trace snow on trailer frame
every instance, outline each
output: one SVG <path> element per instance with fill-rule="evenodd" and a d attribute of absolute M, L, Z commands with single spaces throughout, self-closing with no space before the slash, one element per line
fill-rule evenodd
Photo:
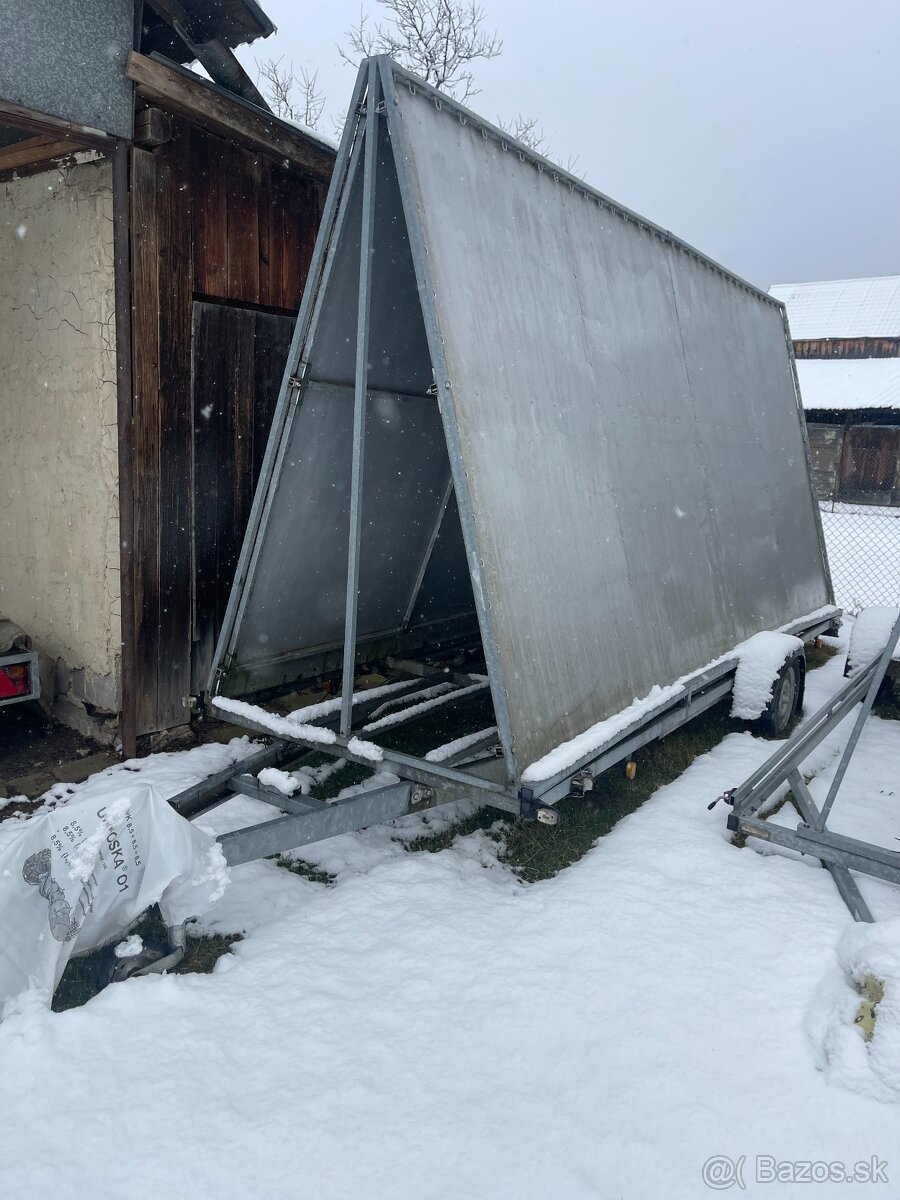
<path fill-rule="evenodd" d="M 780 629 L 810 637 L 836 622 L 783 306 L 664 231 L 595 192 L 383 57 L 364 62 L 357 80 L 238 569 L 208 686 L 212 701 L 248 727 L 399 775 L 381 810 L 429 805 L 474 795 L 505 810 L 553 821 L 551 804 L 598 771 L 714 704 L 732 689 L 735 646 L 761 630 Z M 356 664 L 389 654 L 432 660 L 480 642 L 496 717 L 498 755 L 488 746 L 457 764 L 410 758 L 353 738 L 366 693 L 352 694 Z M 287 722 L 226 699 L 264 695 L 340 667 L 344 677 L 338 717 Z M 286 849 L 310 816 L 309 797 L 285 805 L 277 794 L 260 796 L 289 812 L 269 832 Z M 375 815 L 377 792 L 347 802 L 346 821 Z M 656 700 L 625 711 L 632 698 L 674 679 Z"/>

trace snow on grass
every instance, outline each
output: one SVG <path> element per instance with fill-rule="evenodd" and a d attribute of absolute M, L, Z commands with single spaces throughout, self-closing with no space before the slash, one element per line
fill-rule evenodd
<path fill-rule="evenodd" d="M 170 798 L 193 784 L 218 772 L 259 750 L 260 743 L 254 743 L 248 736 L 234 737 L 226 744 L 212 743 L 195 747 L 185 751 L 158 753 L 143 759 L 136 758 L 112 765 L 79 784 L 61 782 L 53 785 L 43 796 L 44 807 L 52 807 L 84 792 L 97 792 L 100 781 L 121 778 L 126 784 L 144 778 L 166 797 Z M 31 814 L 17 813 L 5 818 L 0 824 L 0 844 L 15 832 L 16 823 L 38 813 L 40 809 Z"/>
<path fill-rule="evenodd" d="M 820 993 L 811 1007 L 809 1022 L 810 1032 L 818 1051 L 818 1065 L 831 1083 L 886 1102 L 900 1103 L 900 916 L 870 925 L 851 925 L 845 931 L 838 944 L 834 962 Z M 877 980 L 874 1030 L 870 1040 L 863 1040 L 856 1019 L 867 984 Z"/>
<path fill-rule="evenodd" d="M 205 925 L 248 932 L 210 976 L 140 977 L 108 988 L 83 1008 L 52 1016 L 23 998 L 0 1028 L 0 1103 L 4 1112 L 4 1193 L 73 1200 L 182 1192 L 223 1200 L 256 1196 L 515 1200 L 703 1197 L 702 1164 L 713 1154 L 748 1155 L 748 1194 L 787 1195 L 787 1190 L 752 1185 L 752 1156 L 854 1162 L 876 1155 L 889 1160 L 890 1186 L 865 1188 L 867 1195 L 893 1195 L 900 1166 L 898 1107 L 885 1101 L 900 1066 L 893 1058 L 894 1000 L 870 1044 L 850 1026 L 849 993 L 822 1015 L 824 994 L 846 989 L 851 961 L 885 972 L 891 998 L 899 891 L 867 878 L 859 883 L 876 916 L 889 918 L 870 947 L 843 941 L 851 922 L 828 874 L 810 861 L 730 846 L 721 806 L 708 813 L 706 803 L 761 765 L 774 744 L 733 733 L 619 824 L 573 867 L 528 887 L 498 862 L 492 839 L 477 831 L 437 854 L 408 854 L 399 842 L 446 820 L 438 811 L 302 849 L 305 860 L 331 864 L 335 885 L 327 889 L 265 861 L 235 867 L 230 888 Z M 875 719 L 867 730 L 833 814 L 894 844 L 900 805 L 879 791 L 900 775 L 900 725 Z M 218 831 L 272 815 L 264 804 L 241 796 L 202 818 Z M 841 656 L 808 677 L 806 712 L 814 711 L 843 682 Z M 820 750 L 816 786 L 826 787 L 847 722 Z M 100 1167 L 116 1144 L 128 1147 L 128 1172 Z M 814 1194 L 846 1200 L 847 1185 L 822 1183 Z"/>

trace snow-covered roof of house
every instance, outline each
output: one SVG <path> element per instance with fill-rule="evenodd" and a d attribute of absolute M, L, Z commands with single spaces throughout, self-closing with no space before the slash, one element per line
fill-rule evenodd
<path fill-rule="evenodd" d="M 887 408 L 900 409 L 900 358 L 833 359 L 798 359 L 796 364 L 802 400 L 804 409 L 854 410 Z"/>
<path fill-rule="evenodd" d="M 770 294 L 786 304 L 792 337 L 796 340 L 825 338 L 884 337 L 900 337 L 900 276 L 881 277 L 774 285 L 770 289 Z"/>

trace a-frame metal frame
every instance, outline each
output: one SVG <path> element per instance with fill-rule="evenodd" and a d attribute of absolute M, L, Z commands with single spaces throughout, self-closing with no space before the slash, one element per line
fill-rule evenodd
<path fill-rule="evenodd" d="M 450 481 L 427 544 L 432 548 L 444 519 L 451 489 L 455 494 L 499 737 L 510 783 L 517 776 L 506 695 L 474 534 L 474 522 L 460 450 L 452 393 L 427 267 L 427 254 L 416 213 L 403 126 L 397 111 L 393 62 L 387 57 L 376 57 L 364 62 L 358 74 L 309 274 L 241 554 L 207 686 L 210 695 L 216 694 L 233 658 L 274 497 L 283 470 L 291 423 L 303 402 L 311 356 L 338 247 L 348 219 L 352 189 L 360 170 L 363 182 L 355 350 L 351 484 L 342 665 L 342 694 L 341 733 L 346 737 L 351 727 L 353 680 L 356 657 L 365 452 L 366 402 L 370 393 L 368 357 L 372 295 L 371 283 L 376 192 L 379 123 L 387 123 L 406 225 L 450 467 Z M 420 586 L 428 555 L 415 582 Z M 415 601 L 414 591 L 407 612 Z"/>

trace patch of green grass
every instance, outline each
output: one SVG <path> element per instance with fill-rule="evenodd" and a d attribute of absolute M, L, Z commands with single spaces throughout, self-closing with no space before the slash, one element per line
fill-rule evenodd
<path fill-rule="evenodd" d="M 293 859 L 282 856 L 271 856 L 278 866 L 296 875 L 307 879 L 312 882 L 332 886 L 336 881 L 337 877 L 333 874 L 301 859 Z"/>
<path fill-rule="evenodd" d="M 405 849 L 411 852 L 421 852 L 436 853 L 451 847 L 457 837 L 466 836 L 478 830 L 490 830 L 495 823 L 505 815 L 489 807 L 481 807 L 469 816 L 440 831 L 427 834 L 403 843 Z"/>
<path fill-rule="evenodd" d="M 395 750 L 421 757 L 430 750 L 453 741 L 476 730 L 486 728 L 496 723 L 489 688 L 473 695 L 457 703 L 448 703 L 425 713 L 418 719 L 393 727 L 387 727 L 373 735 L 379 744 L 389 750 Z"/>
<path fill-rule="evenodd" d="M 211 934 L 188 936 L 184 957 L 171 973 L 177 974 L 198 973 L 212 973 L 218 960 L 224 955 L 230 953 L 232 945 L 243 940 L 243 935 L 239 933 L 233 934 Z"/>
<path fill-rule="evenodd" d="M 372 770 L 364 765 L 351 762 L 347 762 L 345 766 L 311 789 L 311 794 L 315 797 L 323 800 L 335 798 L 344 788 L 358 785 L 373 774 Z M 328 761 L 334 762 L 333 758 Z"/>
<path fill-rule="evenodd" d="M 805 653 L 807 672 L 817 669 L 824 665 L 838 654 L 838 648 L 824 643 L 817 646 L 814 641 L 805 646 Z"/>
<path fill-rule="evenodd" d="M 596 778 L 593 791 L 583 798 L 567 798 L 555 806 L 560 815 L 559 825 L 549 826 L 518 818 L 513 818 L 488 806 L 438 833 L 426 834 L 405 844 L 410 852 L 437 852 L 450 847 L 456 837 L 492 827 L 498 820 L 503 820 L 501 859 L 526 883 L 549 878 L 579 859 L 622 818 L 635 810 L 659 788 L 675 779 L 700 755 L 716 746 L 728 733 L 744 731 L 745 725 L 728 717 L 730 703 L 728 699 L 679 730 L 634 754 L 637 770 L 634 780 L 627 779 L 622 762 Z"/>
<path fill-rule="evenodd" d="M 70 960 L 54 994 L 51 1007 L 56 1013 L 84 1005 L 108 985 L 115 964 L 114 947 L 111 945 Z M 174 974 L 211 973 L 217 961 L 225 954 L 230 952 L 231 946 L 242 939 L 243 934 L 215 935 L 191 935 L 189 929 L 184 956 L 179 964 L 170 971 Z M 156 908 L 150 910 L 129 932 L 140 936 L 146 946 L 165 946 L 167 939 L 166 928 Z"/>
<path fill-rule="evenodd" d="M 447 705 L 425 713 L 418 719 L 392 727 L 388 727 L 376 734 L 378 744 L 388 751 L 392 750 L 422 757 L 432 748 L 451 742 L 475 729 L 488 727 L 494 723 L 493 706 L 487 689 L 484 693 L 465 698 L 463 702 Z M 333 799 L 345 788 L 356 786 L 372 776 L 374 770 L 362 764 L 350 762 L 312 789 L 312 795 L 319 799 Z M 303 766 L 316 767 L 335 760 L 331 757 L 317 752 L 303 758 Z M 359 737 L 366 738 L 365 731 L 359 730 Z"/>
<path fill-rule="evenodd" d="M 655 792 L 681 775 L 698 756 L 709 751 L 731 732 L 743 732 L 745 725 L 728 717 L 731 700 L 727 699 L 682 728 L 634 753 L 637 770 L 634 780 L 626 778 L 624 763 L 618 764 L 596 778 L 593 791 L 583 798 L 568 798 L 555 805 L 560 815 L 559 825 L 553 826 L 517 819 L 511 823 L 505 835 L 505 849 L 500 857 L 527 883 L 549 878 L 580 858 L 624 817 L 637 809 Z"/>

